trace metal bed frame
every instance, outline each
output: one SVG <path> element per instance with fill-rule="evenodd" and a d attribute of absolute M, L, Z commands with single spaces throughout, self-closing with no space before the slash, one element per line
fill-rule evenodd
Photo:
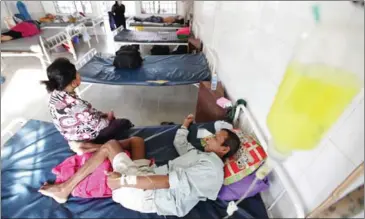
<path fill-rule="evenodd" d="M 81 58 L 75 63 L 76 69 L 77 70 L 81 69 L 84 65 L 90 61 L 97 53 L 97 49 L 93 48 L 90 50 Z M 204 47 L 203 52 L 206 56 L 208 54 L 213 57 L 212 60 L 214 61 L 210 62 L 208 60 L 207 58 L 208 65 L 213 75 L 215 74 L 216 66 L 216 57 L 214 53 L 210 48 L 206 47 Z M 81 83 L 86 85 L 86 87 L 82 89 L 78 88 L 76 88 L 76 93 L 81 97 L 82 94 L 92 86 L 92 83 L 86 82 L 81 82 Z M 199 87 L 199 84 L 196 83 L 191 85 L 194 85 L 192 86 Z"/>
<path fill-rule="evenodd" d="M 97 25 L 99 25 L 104 22 L 104 19 L 102 15 L 94 18 L 90 18 L 86 17 L 76 22 L 79 24 L 84 24 L 87 31 L 88 30 L 92 30 L 95 36 L 97 43 L 99 43 L 99 41 L 96 29 Z M 62 28 L 62 26 L 44 26 L 46 27 L 42 27 L 42 29 L 45 29 L 50 28 L 48 29 L 55 28 Z M 92 25 L 90 26 L 86 26 L 87 21 L 88 22 L 91 21 Z M 71 23 L 70 25 L 72 25 Z M 105 29 L 104 30 L 105 32 Z"/>
<path fill-rule="evenodd" d="M 216 70 L 217 60 L 216 55 L 212 49 L 206 46 L 205 46 L 202 51 L 207 57 L 207 55 L 211 56 L 211 58 L 212 62 L 209 62 L 209 59 L 207 59 L 208 65 L 211 71 L 212 77 L 216 74 Z M 81 69 L 84 65 L 88 63 L 97 53 L 97 50 L 94 48 L 90 50 L 81 58 L 75 64 L 77 70 Z M 86 85 L 86 87 L 82 89 L 79 88 L 79 87 L 75 90 L 77 94 L 81 97 L 81 95 L 89 89 L 92 85 L 92 83 L 86 82 L 81 82 L 81 83 Z M 199 29 L 199 25 L 195 26 L 195 33 L 198 33 Z M 199 84 L 196 83 L 192 85 L 199 88 Z"/>
<path fill-rule="evenodd" d="M 96 31 L 97 24 L 98 25 L 99 25 L 104 22 L 104 20 L 103 16 L 98 16 L 100 17 L 92 18 L 91 17 L 92 26 L 86 26 L 87 29 L 92 29 L 95 36 L 95 38 L 98 44 L 99 42 L 98 35 Z M 104 30 L 105 32 L 105 27 Z"/>
<path fill-rule="evenodd" d="M 144 45 L 163 45 L 174 46 L 184 45 L 188 46 L 188 41 L 184 42 L 132 42 L 134 41 L 128 42 L 119 42 L 114 40 L 114 43 L 115 51 L 120 48 L 120 46 L 133 44 Z M 114 36 L 115 36 L 125 28 L 122 26 L 121 26 L 112 31 L 113 35 Z"/>
<path fill-rule="evenodd" d="M 145 26 L 144 27 L 143 22 L 138 22 L 134 21 L 133 17 L 131 17 L 126 20 L 127 25 L 131 28 L 133 27 L 136 31 L 138 27 L 143 27 L 143 29 L 148 30 L 148 29 L 155 30 L 159 30 L 157 29 L 164 30 L 175 30 L 180 28 L 187 27 L 187 26 L 176 27 L 172 26 L 165 26 L 161 25 L 151 26 Z M 130 26 L 130 23 L 141 23 L 140 25 L 132 26 Z"/>
<path fill-rule="evenodd" d="M 73 25 L 68 26 L 58 33 L 53 36 L 46 38 L 39 36 L 39 44 L 34 52 L 26 51 L 1 51 L 1 57 L 31 57 L 29 56 L 37 57 L 40 61 L 43 69 L 47 68 L 46 67 L 46 61 L 49 65 L 51 62 L 49 52 L 59 46 L 65 43 L 69 46 L 69 51 L 73 56 L 74 59 L 77 60 L 77 55 L 74 47 L 72 43 L 72 38 L 77 35 L 82 34 L 85 29 L 86 28 L 84 24 L 80 24 L 75 26 Z M 89 40 L 88 44 L 90 49 L 91 47 L 90 42 Z"/>
<path fill-rule="evenodd" d="M 250 110 L 243 105 L 239 105 L 235 114 L 233 124 L 238 128 L 247 133 L 250 133 L 256 136 L 259 141 L 267 152 L 267 143 L 263 137 L 261 132 L 251 114 Z M 281 178 L 279 179 L 283 182 L 284 188 L 284 192 L 282 193 L 287 193 L 291 199 L 297 214 L 297 218 L 304 218 L 305 216 L 304 211 L 298 197 L 296 192 L 293 188 L 291 184 L 289 183 L 289 179 L 285 173 L 282 166 L 278 165 L 273 171 Z M 9 134 L 13 135 L 15 131 L 11 131 L 16 127 L 20 125 L 24 125 L 27 120 L 23 118 L 19 118 L 14 120 L 0 133 L 3 138 L 5 134 Z M 279 200 L 283 197 L 283 195 L 279 195 L 267 209 L 267 212 L 270 213 L 274 206 L 278 204 Z"/>

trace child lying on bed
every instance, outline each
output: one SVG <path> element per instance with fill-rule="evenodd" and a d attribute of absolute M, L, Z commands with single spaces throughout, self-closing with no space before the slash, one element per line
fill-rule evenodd
<path fill-rule="evenodd" d="M 237 151 L 240 145 L 240 141 L 237 135 L 228 129 L 223 129 L 217 132 L 215 136 L 207 140 L 207 144 L 204 148 L 204 152 L 198 150 L 188 142 L 187 137 L 189 132 L 188 129 L 193 120 L 193 116 L 189 115 L 184 121 L 183 125 L 177 132 L 174 141 L 174 145 L 180 156 L 167 164 L 159 167 L 151 167 L 148 165 L 141 165 L 137 159 L 133 161 L 124 153 L 123 146 L 117 141 L 110 141 L 103 145 L 84 165 L 71 179 L 62 184 L 50 185 L 45 185 L 40 188 L 39 192 L 45 195 L 53 198 L 60 203 L 66 202 L 68 197 L 76 185 L 83 179 L 93 172 L 97 166 L 105 160 L 103 159 L 109 159 L 113 166 L 114 172 L 108 174 L 108 185 L 113 191 L 113 200 L 130 209 L 144 213 L 156 213 L 160 215 L 175 215 L 180 217 L 184 216 L 200 201 L 215 200 L 223 183 L 223 159 L 232 155 Z M 144 142 L 142 141 L 137 143 L 137 147 L 144 148 Z"/>
<path fill-rule="evenodd" d="M 82 99 L 75 93 L 75 89 L 80 85 L 81 81 L 80 75 L 77 72 L 75 66 L 67 58 L 57 58 L 47 69 L 48 81 L 42 81 L 41 83 L 45 84 L 48 92 L 51 93 L 49 104 L 49 108 L 53 122 L 56 127 L 69 143 L 72 150 L 79 155 L 89 152 L 93 152 L 99 149 L 100 145 L 88 143 L 90 142 L 102 144 L 111 139 L 115 138 L 117 134 L 129 129 L 133 126 L 128 119 L 115 119 L 114 112 L 104 113 L 99 111 L 92 107 L 92 105 L 86 101 Z M 79 144 L 76 142 L 86 142 L 83 144 Z"/>
<path fill-rule="evenodd" d="M 38 21 L 26 21 L 19 23 L 14 26 L 10 28 L 10 30 L 1 34 L 1 40 L 2 42 L 20 38 L 33 36 L 39 34 L 40 32 L 40 28 L 38 23 L 36 22 Z"/>

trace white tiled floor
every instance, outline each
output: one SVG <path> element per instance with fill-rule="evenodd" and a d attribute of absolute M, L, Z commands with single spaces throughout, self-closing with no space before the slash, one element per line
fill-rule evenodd
<path fill-rule="evenodd" d="M 130 119 L 134 124 L 139 126 L 148 125 L 157 125 L 164 121 L 171 121 L 176 123 L 180 123 L 186 114 L 195 113 L 195 108 L 198 89 L 192 85 L 184 86 L 154 87 L 130 86 L 115 86 L 95 84 L 83 94 L 83 98 L 92 103 L 94 107 L 102 111 L 106 111 L 113 110 L 117 117 L 122 117 Z M 48 99 L 48 95 L 44 87 L 38 83 L 46 73 L 41 70 L 40 63 L 38 59 L 30 57 L 22 58 L 4 58 L 3 60 L 7 65 L 2 73 L 6 78 L 5 82 L 1 87 L 1 130 L 14 119 L 20 117 L 27 119 L 35 119 L 45 121 L 50 121 L 50 117 L 47 106 Z M 112 36 L 99 36 L 99 44 L 97 44 L 95 38 L 92 36 L 92 48 L 96 48 L 98 52 L 109 53 L 113 53 L 114 49 Z M 88 45 L 82 42 L 75 47 L 79 58 L 89 50 Z M 70 53 L 53 53 L 52 59 L 63 56 L 71 58 Z M 144 50 L 148 51 L 149 47 Z"/>

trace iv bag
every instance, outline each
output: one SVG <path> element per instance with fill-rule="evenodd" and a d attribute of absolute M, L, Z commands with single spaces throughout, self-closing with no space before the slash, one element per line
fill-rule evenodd
<path fill-rule="evenodd" d="M 271 134 L 272 139 L 273 149 L 281 154 L 288 154 L 292 151 L 297 150 L 309 150 L 316 147 L 324 135 L 336 121 L 355 96 L 363 89 L 364 55 L 364 27 L 351 26 L 351 22 L 342 24 L 338 23 L 332 23 L 317 23 L 313 31 L 308 34 L 303 34 L 296 47 L 292 58 L 289 63 L 267 118 L 267 124 Z"/>

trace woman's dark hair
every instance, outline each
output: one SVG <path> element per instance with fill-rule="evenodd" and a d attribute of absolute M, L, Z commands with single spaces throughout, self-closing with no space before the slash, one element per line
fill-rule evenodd
<path fill-rule="evenodd" d="M 76 79 L 76 70 L 75 65 L 70 62 L 67 58 L 57 58 L 49 67 L 48 65 L 47 71 L 48 81 L 41 81 L 41 84 L 45 84 L 48 92 L 51 92 L 55 90 L 64 90 L 72 81 Z"/>
<path fill-rule="evenodd" d="M 229 152 L 223 156 L 223 159 L 225 159 L 234 155 L 238 150 L 240 148 L 241 142 L 238 136 L 232 131 L 228 129 L 222 129 L 222 130 L 227 132 L 228 134 L 228 136 L 224 142 L 223 145 L 230 148 Z"/>

